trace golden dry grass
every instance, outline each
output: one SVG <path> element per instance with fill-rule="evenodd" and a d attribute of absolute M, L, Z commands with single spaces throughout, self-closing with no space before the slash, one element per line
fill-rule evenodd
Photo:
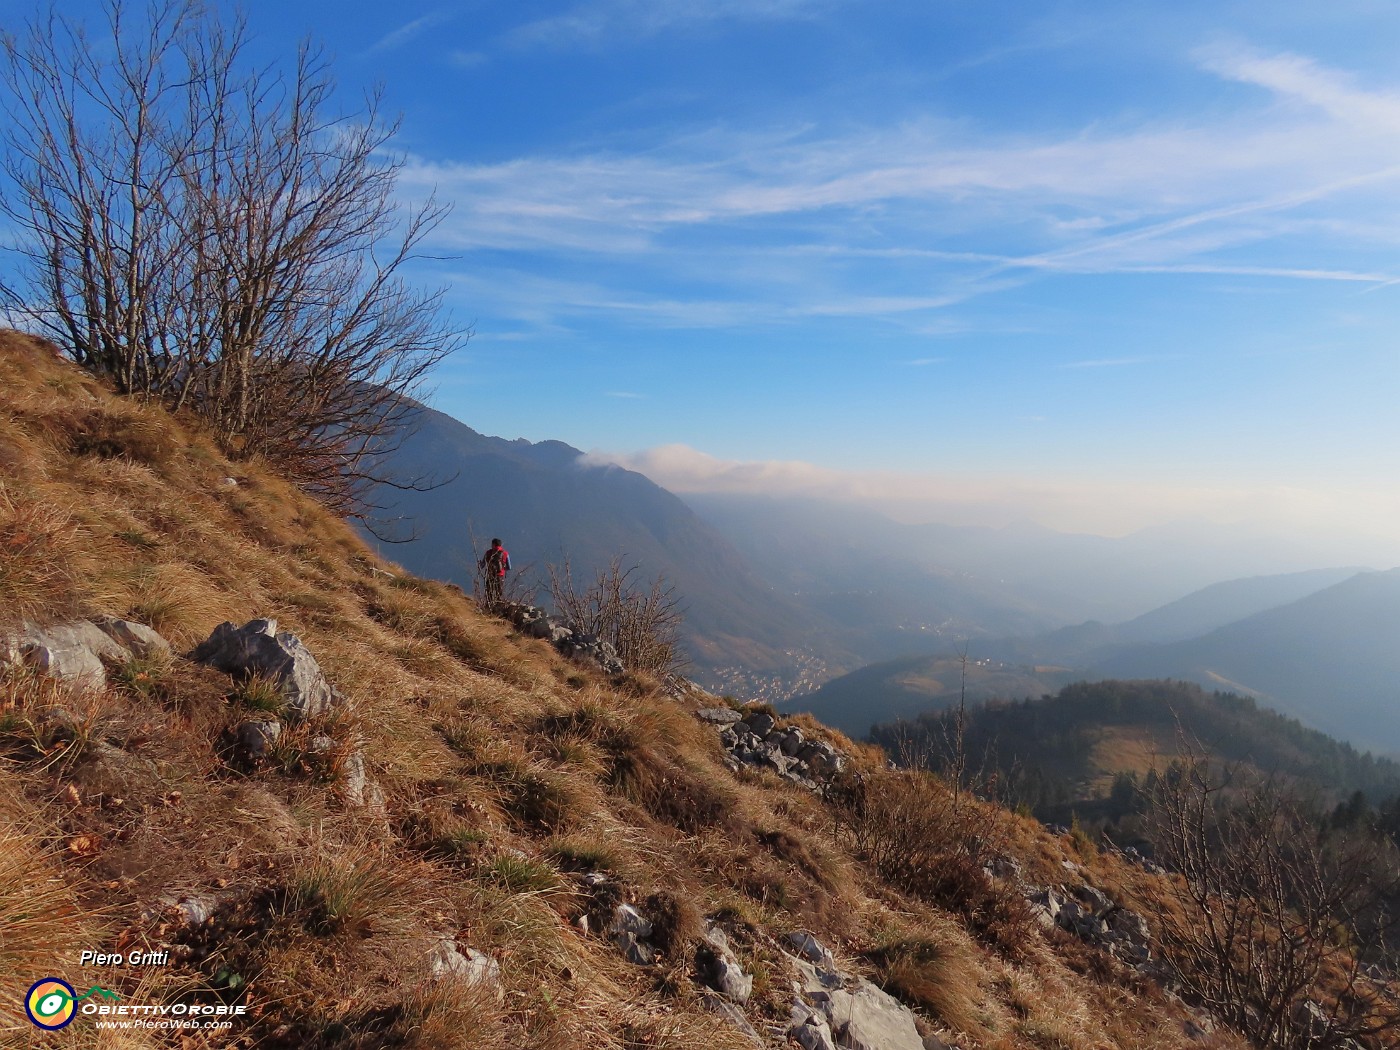
<path fill-rule="evenodd" d="M 231 762 L 222 741 L 248 711 L 232 681 L 183 658 L 114 675 L 112 688 L 76 699 L 28 677 L 0 688 L 0 913 L 19 933 L 0 938 L 0 999 L 26 967 L 66 969 L 76 947 L 174 942 L 184 953 L 151 995 L 225 987 L 235 974 L 255 1017 L 237 1045 L 266 1047 L 601 1048 L 747 1046 L 739 1032 L 704 1010 L 687 975 L 703 918 L 723 918 L 756 988 L 750 1019 L 781 1028 L 791 992 L 777 938 L 791 928 L 813 928 L 843 959 L 903 997 L 965 1048 L 1172 1049 L 1189 1045 L 1167 1006 L 1073 969 L 1037 931 L 1013 954 L 951 903 L 882 880 L 820 798 L 770 776 L 727 772 L 713 731 L 690 714 L 710 696 L 677 703 L 643 675 L 611 682 L 481 614 L 462 593 L 378 562 L 349 527 L 254 463 L 229 465 L 195 431 L 157 409 L 119 401 L 36 340 L 0 332 L 0 610 L 12 620 L 104 612 L 152 623 L 184 654 L 221 621 L 271 616 L 303 639 L 350 703 L 333 717 L 289 730 L 275 761 L 250 769 Z M 663 964 L 654 970 L 629 966 L 605 938 L 576 924 L 591 907 L 575 876 L 601 870 L 662 923 Z M 978 803 L 971 833 L 1021 862 L 1034 881 L 1062 881 L 1066 846 L 1030 822 Z M 502 967 L 500 992 L 427 979 L 425 960 L 443 937 L 493 956 Z M 347 804 L 346 759 L 358 750 L 384 797 L 383 810 Z M 879 775 L 884 757 L 804 717 L 803 730 L 849 752 L 854 769 Z M 198 928 L 181 927 L 176 910 L 190 896 L 214 903 L 216 913 Z M 1127 893 L 1126 874 L 1088 863 L 1094 881 Z M 325 732 L 335 747 L 316 759 L 311 741 Z"/>

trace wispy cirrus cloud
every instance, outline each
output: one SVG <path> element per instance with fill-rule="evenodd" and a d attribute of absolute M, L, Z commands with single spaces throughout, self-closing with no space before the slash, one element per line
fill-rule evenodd
<path fill-rule="evenodd" d="M 657 2 L 653 0 L 592 0 L 581 4 L 563 14 L 527 22 L 508 33 L 504 42 L 517 47 L 540 46 L 552 47 L 593 46 L 605 43 L 643 39 L 672 29 L 689 28 L 708 23 L 731 22 L 783 21 L 814 17 L 835 6 L 835 0 L 689 0 L 685 2 Z"/>
<path fill-rule="evenodd" d="M 444 24 L 452 19 L 452 15 L 442 11 L 435 11 L 417 18 L 402 25 L 386 34 L 366 49 L 366 54 L 373 54 L 398 48 L 407 45 L 432 28 Z"/>
<path fill-rule="evenodd" d="M 1386 203 L 1400 186 L 1399 94 L 1360 88 L 1347 75 L 1302 57 L 1218 45 L 1197 54 L 1201 68 L 1216 76 L 1260 88 L 1259 106 L 1205 119 L 1176 118 L 1037 135 L 995 133 L 935 118 L 834 132 L 806 125 L 749 130 L 724 126 L 634 134 L 631 145 L 576 149 L 485 164 L 411 158 L 402 178 L 408 192 L 435 190 L 458 206 L 437 237 L 451 251 L 493 250 L 561 260 L 608 260 L 585 306 L 645 321 L 710 326 L 814 316 L 930 319 L 944 310 L 1049 274 L 1171 273 L 1382 285 L 1398 276 L 1381 267 L 1324 265 L 1319 247 L 1372 249 L 1400 231 L 1400 212 L 1383 204 L 1363 223 L 1348 224 L 1338 201 Z M 648 274 L 703 279 L 708 291 L 675 296 L 637 291 L 625 267 L 644 258 Z M 645 19 L 638 4 L 605 3 L 581 8 L 572 17 Z M 950 246 L 950 232 L 970 236 L 994 231 L 1005 252 L 967 251 Z M 814 8 L 795 2 L 758 6 L 772 17 L 795 17 Z M 708 18 L 738 17 L 739 4 L 701 5 Z M 1258 257 L 1263 244 L 1287 247 Z"/>

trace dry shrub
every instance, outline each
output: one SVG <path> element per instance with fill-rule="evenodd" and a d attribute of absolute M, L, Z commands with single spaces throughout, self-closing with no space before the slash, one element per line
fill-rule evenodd
<path fill-rule="evenodd" d="M 581 810 L 575 785 L 562 774 L 535 766 L 519 758 L 506 756 L 493 761 L 479 762 L 468 769 L 471 774 L 487 780 L 496 790 L 500 806 L 519 827 L 530 832 L 552 834 L 565 830 Z"/>
<path fill-rule="evenodd" d="M 459 980 L 443 980 L 414 986 L 404 1004 L 404 1029 L 407 1039 L 402 1045 L 410 1050 L 515 1050 L 518 1044 L 513 1034 L 506 1028 L 504 1014 L 494 988 L 483 982 L 476 983 Z"/>
<path fill-rule="evenodd" d="M 610 708 L 598 700 L 586 700 L 571 713 L 547 717 L 544 724 L 550 733 L 568 732 L 597 745 L 604 752 L 606 767 L 604 779 L 609 788 L 642 807 L 653 818 L 689 834 L 727 824 L 739 801 L 732 788 L 721 782 L 713 770 L 700 768 L 693 756 L 704 751 L 699 742 L 696 720 L 675 706 L 648 699 L 628 708 Z"/>
<path fill-rule="evenodd" d="M 775 855 L 793 865 L 826 890 L 837 890 L 843 881 L 835 857 L 814 840 L 795 828 L 758 832 L 757 841 Z"/>
<path fill-rule="evenodd" d="M 627 1050 L 672 1050 L 701 1047 L 711 1050 L 752 1050 L 754 1042 L 736 1027 L 718 1018 L 690 1012 L 683 1013 L 677 1012 L 643 1014 L 625 1022 L 620 1028 L 621 1046 Z"/>
<path fill-rule="evenodd" d="M 708 772 L 695 770 L 686 757 L 648 748 L 615 755 L 610 778 L 612 786 L 641 807 L 654 819 L 689 834 L 727 824 L 738 802 L 732 791 L 722 786 Z"/>
<path fill-rule="evenodd" d="M 0 411 L 0 474 L 16 477 L 30 477 L 42 473 L 43 467 L 42 451 L 21 430 L 21 419 L 16 413 Z"/>
<path fill-rule="evenodd" d="M 622 559 L 614 559 L 606 569 L 598 569 L 592 582 L 583 586 L 574 582 L 568 559 L 562 566 L 548 566 L 549 585 L 554 608 L 565 623 L 586 634 L 593 635 L 612 645 L 623 665 L 631 671 L 664 677 L 681 672 L 686 661 L 679 642 L 683 617 L 680 597 L 662 575 L 645 585 L 634 579 L 638 566 L 624 566 Z"/>
<path fill-rule="evenodd" d="M 1024 899 L 989 876 L 982 865 L 997 852 L 1004 836 L 998 810 L 965 792 L 954 792 L 932 773 L 919 769 L 882 771 L 847 778 L 832 791 L 838 817 L 838 831 L 852 846 L 853 850 L 891 884 L 921 900 L 961 915 L 974 931 L 1011 956 L 1019 956 L 1034 942 L 1032 916 Z"/>

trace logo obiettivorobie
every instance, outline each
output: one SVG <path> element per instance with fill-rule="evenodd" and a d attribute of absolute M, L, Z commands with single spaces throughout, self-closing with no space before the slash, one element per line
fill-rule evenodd
<path fill-rule="evenodd" d="M 46 977 L 34 983 L 27 992 L 25 999 L 26 1013 L 33 1024 L 45 1030 L 59 1030 L 70 1024 L 76 1015 L 76 1003 L 95 995 L 108 999 L 120 999 L 119 994 L 98 986 L 91 987 L 83 995 L 78 995 L 70 984 L 58 978 Z"/>

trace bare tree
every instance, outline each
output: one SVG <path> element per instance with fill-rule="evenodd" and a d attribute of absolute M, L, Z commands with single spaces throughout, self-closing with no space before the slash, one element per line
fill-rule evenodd
<path fill-rule="evenodd" d="M 1329 834 L 1301 802 L 1275 783 L 1236 772 L 1220 773 L 1199 755 L 1190 755 L 1157 781 L 1151 792 L 1149 832 L 1161 861 L 1174 871 L 1170 884 L 1174 901 L 1160 912 L 1162 945 L 1184 986 L 1193 998 L 1260 1046 L 1272 1050 L 1327 1050 L 1396 1031 L 1400 1024 L 1400 1007 L 1382 984 L 1367 977 L 1365 951 L 1380 952 L 1393 921 L 1385 906 L 1397 887 L 1396 859 L 1377 836 Z"/>
<path fill-rule="evenodd" d="M 402 277 L 445 210 L 432 199 L 402 212 L 393 195 L 404 161 L 385 155 L 397 125 L 381 118 L 379 96 L 371 93 L 355 113 L 332 109 L 334 82 L 323 54 L 304 43 L 287 73 L 249 67 L 245 24 L 222 21 L 195 0 L 154 0 L 136 16 L 122 0 L 111 0 L 101 36 L 51 10 L 19 35 L 4 36 L 5 190 L 0 206 L 18 230 L 19 279 L 0 289 L 10 310 L 56 338 L 79 363 L 108 377 L 121 392 L 153 397 L 204 416 L 224 450 L 236 457 L 261 457 L 344 513 L 361 508 L 367 482 L 385 480 L 376 464 L 393 451 L 415 409 L 411 397 L 427 373 L 466 339 L 443 324 L 441 292 L 414 291 Z"/>
<path fill-rule="evenodd" d="M 582 587 L 574 582 L 570 561 L 566 558 L 562 566 L 548 566 L 551 597 L 556 612 L 571 626 L 613 645 L 622 663 L 629 669 L 664 675 L 676 674 L 685 666 L 679 636 L 683 617 L 679 597 L 662 575 L 646 586 L 635 582 L 636 566 L 624 566 L 622 559 L 614 559 L 607 568 L 598 570 L 592 583 Z"/>

